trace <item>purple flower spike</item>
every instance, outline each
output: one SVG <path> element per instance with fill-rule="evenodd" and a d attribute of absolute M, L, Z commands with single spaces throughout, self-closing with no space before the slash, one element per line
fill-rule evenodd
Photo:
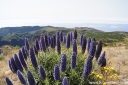
<path fill-rule="evenodd" d="M 35 41 L 35 46 L 38 51 L 39 51 L 40 47 L 39 49 L 39 43 L 37 38 Z"/>
<path fill-rule="evenodd" d="M 54 74 L 53 72 L 54 80 L 60 80 L 60 72 L 58 64 L 55 64 L 54 69 Z"/>
<path fill-rule="evenodd" d="M 86 42 L 87 44 L 86 38 L 87 37 L 83 36 L 81 45 L 82 49 L 82 53 L 85 53 L 86 47 Z"/>
<path fill-rule="evenodd" d="M 17 55 L 18 54 L 14 54 L 14 58 L 16 65 L 19 71 L 20 70 L 22 72 L 23 72 L 23 68 L 19 59 Z"/>
<path fill-rule="evenodd" d="M 27 49 L 28 52 L 30 48 L 29 42 L 27 38 L 25 38 L 25 46 Z"/>
<path fill-rule="evenodd" d="M 38 67 L 38 66 L 35 53 L 33 49 L 34 48 L 30 48 L 30 59 L 32 64 L 35 69 L 36 71 Z"/>
<path fill-rule="evenodd" d="M 99 41 L 98 43 L 98 47 L 97 47 L 95 55 L 97 61 L 101 53 L 102 49 L 102 41 Z"/>
<path fill-rule="evenodd" d="M 55 48 L 55 46 L 54 37 L 52 35 L 50 38 L 51 44 L 51 48 Z"/>
<path fill-rule="evenodd" d="M 68 32 L 66 40 L 66 47 L 67 49 L 70 48 L 70 34 Z"/>
<path fill-rule="evenodd" d="M 73 36 L 71 31 L 70 34 L 70 40 L 72 43 Z"/>
<path fill-rule="evenodd" d="M 56 36 L 54 34 L 53 39 L 55 45 L 56 47 Z"/>
<path fill-rule="evenodd" d="M 35 54 L 38 55 L 38 49 L 37 51 L 35 44 L 34 47 L 33 46 Z"/>
<path fill-rule="evenodd" d="M 63 39 L 63 35 L 61 31 L 60 33 L 60 40 L 62 43 Z"/>
<path fill-rule="evenodd" d="M 21 50 L 19 50 L 19 53 L 18 53 L 20 61 L 23 67 L 27 70 L 27 65 L 23 55 Z"/>
<path fill-rule="evenodd" d="M 77 55 L 77 47 L 76 40 L 74 38 L 73 42 L 72 46 L 73 44 L 72 48 L 73 46 L 72 51 L 72 52 L 76 52 Z"/>
<path fill-rule="evenodd" d="M 106 66 L 106 61 L 105 54 L 105 50 L 100 57 L 98 59 L 98 65 L 103 66 L 101 67 Z"/>
<path fill-rule="evenodd" d="M 48 47 L 48 36 L 46 34 L 44 38 L 45 39 L 46 47 Z"/>
<path fill-rule="evenodd" d="M 36 82 L 31 72 L 29 71 L 27 71 L 27 75 L 28 83 L 30 85 L 36 85 Z"/>
<path fill-rule="evenodd" d="M 64 77 L 62 83 L 62 85 L 69 85 L 67 77 Z"/>
<path fill-rule="evenodd" d="M 43 66 L 40 66 L 39 69 L 39 73 L 41 78 L 44 80 L 46 79 L 46 74 L 44 69 Z"/>
<path fill-rule="evenodd" d="M 51 38 L 52 37 L 48 36 L 48 43 L 50 46 L 51 42 Z"/>
<path fill-rule="evenodd" d="M 90 45 L 89 54 L 90 56 L 94 57 L 96 49 L 96 42 L 94 41 L 92 41 Z"/>
<path fill-rule="evenodd" d="M 56 43 L 57 47 L 56 45 L 57 49 L 57 53 L 60 54 L 61 54 L 61 47 L 59 37 L 56 38 Z"/>
<path fill-rule="evenodd" d="M 46 45 L 43 35 L 41 35 L 40 38 L 40 43 L 43 51 L 46 52 Z"/>
<path fill-rule="evenodd" d="M 82 76 L 83 76 L 85 81 L 86 81 L 87 78 L 90 73 L 91 73 L 92 69 L 92 59 L 90 58 L 93 58 L 89 55 L 87 59 L 85 64 L 84 69 Z"/>
<path fill-rule="evenodd" d="M 23 85 L 27 85 L 27 83 L 22 73 L 18 70 L 17 73 L 17 75 L 20 81 Z"/>
<path fill-rule="evenodd" d="M 77 33 L 76 29 L 74 30 L 73 39 L 77 39 Z"/>
<path fill-rule="evenodd" d="M 27 60 L 27 54 L 26 53 L 24 45 L 21 50 L 23 55 L 24 59 Z"/>
<path fill-rule="evenodd" d="M 71 68 L 74 69 L 75 69 L 76 65 L 76 61 L 77 55 L 76 57 L 76 52 L 73 52 L 71 58 Z"/>
<path fill-rule="evenodd" d="M 91 38 L 88 38 L 87 43 L 87 51 L 89 52 L 91 40 Z"/>
<path fill-rule="evenodd" d="M 5 78 L 6 84 L 7 85 L 13 85 L 13 84 L 9 78 L 7 77 Z"/>
<path fill-rule="evenodd" d="M 66 54 L 62 54 L 62 56 L 60 65 L 60 69 L 63 73 L 66 69 L 66 65 L 67 59 Z"/>
<path fill-rule="evenodd" d="M 9 66 L 12 72 L 15 73 L 16 73 L 18 69 L 15 62 L 13 58 L 12 57 L 9 61 Z"/>

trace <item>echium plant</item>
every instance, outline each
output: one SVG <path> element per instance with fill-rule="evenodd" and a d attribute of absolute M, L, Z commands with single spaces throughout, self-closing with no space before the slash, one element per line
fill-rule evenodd
<path fill-rule="evenodd" d="M 23 68 L 21 63 L 19 59 L 17 54 L 14 54 L 14 58 L 16 65 L 19 71 L 20 70 L 22 72 L 23 72 Z"/>
<path fill-rule="evenodd" d="M 77 55 L 77 44 L 75 39 L 73 39 L 72 48 L 72 52 L 75 52 Z"/>
<path fill-rule="evenodd" d="M 29 52 L 31 62 L 35 70 L 39 69 L 38 68 L 38 66 L 35 53 L 33 49 L 34 48 L 30 48 L 30 54 Z"/>
<path fill-rule="evenodd" d="M 76 52 L 72 52 L 71 61 L 71 68 L 74 69 L 75 69 L 76 65 L 76 61 L 77 57 Z"/>
<path fill-rule="evenodd" d="M 96 59 L 97 61 L 101 53 L 102 49 L 102 42 L 101 39 L 98 43 L 98 44 L 95 55 Z"/>
<path fill-rule="evenodd" d="M 84 70 L 82 75 L 82 77 L 83 75 L 85 82 L 88 77 L 92 70 L 92 58 L 89 54 L 85 64 L 84 69 Z"/>
<path fill-rule="evenodd" d="M 67 49 L 70 48 L 70 34 L 68 32 L 66 39 L 66 47 Z"/>
<path fill-rule="evenodd" d="M 14 59 L 13 56 L 9 61 L 9 66 L 12 72 L 15 73 L 16 73 L 18 69 Z"/>
<path fill-rule="evenodd" d="M 55 64 L 54 69 L 54 74 L 53 72 L 54 80 L 60 80 L 60 72 L 59 65 L 57 64 Z"/>
<path fill-rule="evenodd" d="M 56 49 L 58 54 L 61 54 L 61 47 L 59 37 L 56 37 L 56 46 L 57 44 Z"/>
<path fill-rule="evenodd" d="M 39 48 L 39 44 L 37 37 L 35 40 L 35 44 L 34 44 L 37 50 L 39 51 L 40 47 Z"/>
<path fill-rule="evenodd" d="M 29 38 L 25 38 L 25 46 L 27 49 L 28 52 L 30 48 L 30 47 L 28 39 Z"/>
<path fill-rule="evenodd" d="M 106 61 L 105 54 L 105 50 L 98 59 L 98 65 L 100 65 L 102 67 L 106 66 Z"/>
<path fill-rule="evenodd" d="M 41 47 L 40 47 L 45 53 L 46 51 L 46 44 L 44 38 L 44 36 L 42 34 L 40 37 L 40 43 Z"/>
<path fill-rule="evenodd" d="M 91 42 L 91 38 L 88 38 L 87 43 L 87 51 L 89 52 Z"/>
<path fill-rule="evenodd" d="M 18 54 L 19 58 L 19 59 L 23 67 L 27 70 L 27 65 L 23 55 L 21 50 L 20 49 Z"/>
<path fill-rule="evenodd" d="M 62 54 L 62 56 L 60 64 L 60 69 L 63 73 L 66 69 L 66 66 L 67 58 L 66 54 Z"/>
<path fill-rule="evenodd" d="M 95 41 L 91 41 L 89 51 L 89 55 L 93 57 L 93 59 L 95 54 L 96 48 L 96 42 Z"/>
<path fill-rule="evenodd" d="M 26 85 L 27 85 L 27 83 L 22 73 L 18 70 L 17 73 L 18 79 L 20 80 L 21 84 Z"/>
<path fill-rule="evenodd" d="M 82 44 L 81 42 L 82 53 L 85 53 L 86 47 L 86 42 L 87 44 L 86 37 L 84 35 L 82 38 L 82 42 L 81 40 Z"/>

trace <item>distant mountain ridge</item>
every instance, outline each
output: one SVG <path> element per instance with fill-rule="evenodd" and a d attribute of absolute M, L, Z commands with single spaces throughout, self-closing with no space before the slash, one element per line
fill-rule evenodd
<path fill-rule="evenodd" d="M 34 31 L 38 31 L 43 29 L 46 30 L 46 28 L 58 29 L 59 30 L 64 28 L 66 27 L 60 27 L 46 26 L 23 26 L 19 27 L 8 27 L 0 28 L 0 36 L 2 36 L 15 33 L 17 34 L 20 33 L 28 33 Z M 99 32 L 97 31 L 102 32 L 99 30 L 97 30 L 93 28 L 81 27 L 75 27 L 77 28 L 85 30 L 95 32 Z M 66 28 L 69 29 L 71 28 Z"/>

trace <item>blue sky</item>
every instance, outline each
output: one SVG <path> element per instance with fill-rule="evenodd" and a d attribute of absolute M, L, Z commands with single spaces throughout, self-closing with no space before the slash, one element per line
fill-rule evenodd
<path fill-rule="evenodd" d="M 43 25 L 56 25 L 60 24 L 60 26 L 65 23 L 72 24 L 74 23 L 73 27 L 74 26 L 76 26 L 75 23 L 79 24 L 82 23 L 90 22 L 97 23 L 120 23 L 124 24 L 128 23 L 128 10 L 127 12 L 128 7 L 127 2 L 128 4 L 128 0 L 0 0 L 0 27 L 15 26 L 19 26 L 38 25 L 42 26 Z M 69 26 L 65 24 L 65 28 Z"/>

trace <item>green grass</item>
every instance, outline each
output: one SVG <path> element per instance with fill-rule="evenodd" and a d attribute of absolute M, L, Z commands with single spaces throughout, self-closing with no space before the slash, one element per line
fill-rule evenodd
<path fill-rule="evenodd" d="M 0 55 L 0 61 L 1 61 L 6 57 L 4 57 L 3 53 L 1 54 Z"/>

